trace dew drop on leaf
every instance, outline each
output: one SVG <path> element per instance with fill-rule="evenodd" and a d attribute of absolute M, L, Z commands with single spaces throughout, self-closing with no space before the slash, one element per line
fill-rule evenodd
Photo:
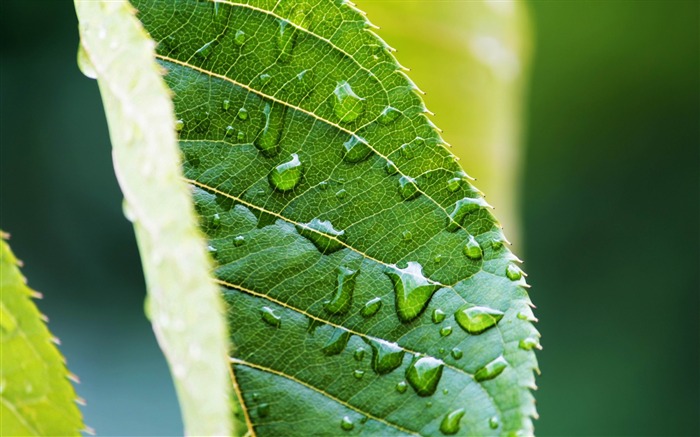
<path fill-rule="evenodd" d="M 337 288 L 332 300 L 326 303 L 324 309 L 331 314 L 344 314 L 351 308 L 356 276 L 359 274 L 359 270 L 352 270 L 343 266 L 339 266 L 337 270 Z"/>
<path fill-rule="evenodd" d="M 405 381 L 401 381 L 396 384 L 396 390 L 400 393 L 405 393 L 407 389 L 408 386 L 406 382 Z"/>
<path fill-rule="evenodd" d="M 498 417 L 496 416 L 494 416 L 489 419 L 489 427 L 492 429 L 496 429 L 499 427 L 500 423 L 500 421 Z"/>
<path fill-rule="evenodd" d="M 337 198 L 341 200 L 345 198 L 347 196 L 347 192 L 345 189 L 341 189 L 335 193 L 336 197 Z"/>
<path fill-rule="evenodd" d="M 347 162 L 351 163 L 355 163 L 360 162 L 366 159 L 371 155 L 372 151 L 366 143 L 362 141 L 359 137 L 353 135 L 343 144 L 345 152 L 343 158 Z"/>
<path fill-rule="evenodd" d="M 444 366 L 442 361 L 428 356 L 416 357 L 406 371 L 406 377 L 408 382 L 418 395 L 423 397 L 432 395 L 435 391 L 440 380 Z"/>
<path fill-rule="evenodd" d="M 256 410 L 257 412 L 258 417 L 259 417 L 263 418 L 268 416 L 270 411 L 270 407 L 268 403 L 260 403 L 262 404 L 258 405 Z"/>
<path fill-rule="evenodd" d="M 328 254 L 335 252 L 343 248 L 343 245 L 340 241 L 344 235 L 344 231 L 335 229 L 330 221 L 323 221 L 317 218 L 313 218 L 309 223 L 303 224 L 297 224 L 296 228 L 300 235 L 310 240 L 317 248 L 321 253 Z"/>
<path fill-rule="evenodd" d="M 492 379 L 496 377 L 502 373 L 508 365 L 507 362 L 503 356 L 499 356 L 499 357 L 488 363 L 477 371 L 474 375 L 475 380 L 480 382 Z"/>
<path fill-rule="evenodd" d="M 535 337 L 529 337 L 519 341 L 519 348 L 524 350 L 529 351 L 535 348 L 539 349 L 540 345 L 539 340 Z"/>
<path fill-rule="evenodd" d="M 223 101 L 222 106 L 225 111 L 228 111 L 230 108 L 230 100 L 226 100 L 228 99 L 224 100 Z"/>
<path fill-rule="evenodd" d="M 184 121 L 180 119 L 175 121 L 175 130 L 178 132 L 182 131 L 184 128 Z"/>
<path fill-rule="evenodd" d="M 389 373 L 401 365 L 404 357 L 405 351 L 395 343 L 393 343 L 378 339 L 369 341 L 373 353 L 371 367 L 377 374 L 381 375 Z"/>
<path fill-rule="evenodd" d="M 382 301 L 380 297 L 376 297 L 366 302 L 364 306 L 361 311 L 362 316 L 366 317 L 370 317 L 374 315 L 378 312 L 382 305 Z"/>
<path fill-rule="evenodd" d="M 364 99 L 358 96 L 347 81 L 338 81 L 334 91 L 333 108 L 336 115 L 340 120 L 342 122 L 351 122 L 358 118 L 364 111 Z"/>
<path fill-rule="evenodd" d="M 457 201 L 453 209 L 448 218 L 447 227 L 447 231 L 453 232 L 459 229 L 465 217 L 471 213 L 479 210 L 484 207 L 488 206 L 488 205 L 483 198 L 464 198 Z"/>
<path fill-rule="evenodd" d="M 386 106 L 382 111 L 378 119 L 379 123 L 386 125 L 391 123 L 397 119 L 400 114 L 399 110 L 390 106 Z"/>
<path fill-rule="evenodd" d="M 461 359 L 463 357 L 463 353 L 461 349 L 457 347 L 455 347 L 450 352 L 452 357 L 457 360 Z"/>
<path fill-rule="evenodd" d="M 237 114 L 237 117 L 241 120 L 247 120 L 248 118 L 248 113 L 247 109 L 243 108 L 240 108 Z"/>
<path fill-rule="evenodd" d="M 429 281 L 422 273 L 422 266 L 416 262 L 408 262 L 406 269 L 400 269 L 397 267 L 387 270 L 385 273 L 389 276 L 393 283 L 396 296 L 396 308 L 399 319 L 403 322 L 408 322 L 416 318 L 423 310 L 434 293 L 440 288 L 440 284 L 435 284 Z"/>
<path fill-rule="evenodd" d="M 464 245 L 463 250 L 464 254 L 469 258 L 473 260 L 479 260 L 482 256 L 482 250 L 479 244 L 474 237 L 470 235 L 468 239 L 466 244 Z"/>
<path fill-rule="evenodd" d="M 392 175 L 397 173 L 398 172 L 398 168 L 396 166 L 391 160 L 387 160 L 385 165 L 385 169 L 387 173 L 387 174 Z"/>
<path fill-rule="evenodd" d="M 460 429 L 460 421 L 465 413 L 465 408 L 461 408 L 448 413 L 444 417 L 440 425 L 440 430 L 442 434 L 449 435 L 453 435 L 458 433 Z"/>
<path fill-rule="evenodd" d="M 282 192 L 288 191 L 294 188 L 300 182 L 302 175 L 302 164 L 297 154 L 296 153 L 291 155 L 292 159 L 275 167 L 270 174 L 269 177 L 270 182 L 274 188 Z"/>
<path fill-rule="evenodd" d="M 261 308 L 260 312 L 262 320 L 269 325 L 278 328 L 281 326 L 281 317 L 275 314 L 274 310 L 269 307 L 265 306 Z"/>
<path fill-rule="evenodd" d="M 237 248 L 238 247 L 242 246 L 245 242 L 245 237 L 241 235 L 234 237 L 234 244 Z"/>
<path fill-rule="evenodd" d="M 441 322 L 445 320 L 446 314 L 441 309 L 437 308 L 433 310 L 432 315 L 432 322 L 436 324 Z"/>
<path fill-rule="evenodd" d="M 353 355 L 354 359 L 357 361 L 361 361 L 364 359 L 365 353 L 365 349 L 361 348 L 357 348 L 359 349 L 356 349 Z"/>
<path fill-rule="evenodd" d="M 284 122 L 286 112 L 284 107 L 276 103 L 266 103 L 262 113 L 263 113 L 264 122 L 263 127 L 254 142 L 257 148 L 262 152 L 264 156 L 269 157 L 275 156 L 279 151 L 278 145 L 281 138 Z"/>
<path fill-rule="evenodd" d="M 509 263 L 506 268 L 506 275 L 510 280 L 515 281 L 521 279 L 522 276 L 522 272 L 518 266 L 512 263 Z"/>
<path fill-rule="evenodd" d="M 420 195 L 420 191 L 418 190 L 418 186 L 416 182 L 413 178 L 403 175 L 399 180 L 399 192 L 401 196 L 404 200 L 409 200 L 417 197 Z"/>
<path fill-rule="evenodd" d="M 239 46 L 241 46 L 245 43 L 246 39 L 246 35 L 244 31 L 242 30 L 238 30 L 235 34 L 234 39 L 234 43 Z"/>
<path fill-rule="evenodd" d="M 447 189 L 451 192 L 456 192 L 460 187 L 462 182 L 462 178 L 453 178 L 448 180 L 447 185 Z"/>
<path fill-rule="evenodd" d="M 347 416 L 344 416 L 341 420 L 340 425 L 343 430 L 348 431 L 354 429 L 354 424 L 351 419 Z"/>
<path fill-rule="evenodd" d="M 447 326 L 440 329 L 440 335 L 443 337 L 449 336 L 452 332 L 452 328 L 451 326 Z"/>
<path fill-rule="evenodd" d="M 329 356 L 340 354 L 346 347 L 351 335 L 349 331 L 341 328 L 335 328 L 331 334 L 331 335 L 321 350 L 324 355 Z"/>
<path fill-rule="evenodd" d="M 356 379 L 361 379 L 364 377 L 365 371 L 359 369 L 355 369 L 357 370 L 354 370 L 353 375 Z"/>
<path fill-rule="evenodd" d="M 482 306 L 472 306 L 468 304 L 463 306 L 455 312 L 455 318 L 458 324 L 467 332 L 473 335 L 480 334 L 496 325 L 501 320 L 505 313 L 495 309 Z"/>

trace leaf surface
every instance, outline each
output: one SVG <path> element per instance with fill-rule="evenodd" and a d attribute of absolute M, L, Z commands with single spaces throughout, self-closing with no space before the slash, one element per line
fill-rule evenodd
<path fill-rule="evenodd" d="M 42 320 L 42 316 L 30 298 L 37 295 L 26 284 L 26 280 L 18 268 L 19 264 L 4 238 L 0 238 L 0 347 L 2 351 L 0 360 L 0 436 L 77 436 L 84 427 L 76 402 L 77 396 L 68 379 L 69 375 L 64 363 L 64 359 L 52 342 L 53 338 Z"/>
<path fill-rule="evenodd" d="M 173 1 L 137 0 L 140 20 L 158 43 L 157 58 L 167 71 L 166 80 L 173 92 L 186 178 L 195 188 L 195 202 L 217 264 L 216 275 L 229 305 L 229 322 L 235 346 L 231 361 L 251 433 L 259 435 L 500 435 L 515 432 L 532 434 L 535 357 L 532 348 L 539 346 L 523 274 L 485 200 L 471 184 L 431 122 L 418 91 L 364 17 L 346 1 Z"/>

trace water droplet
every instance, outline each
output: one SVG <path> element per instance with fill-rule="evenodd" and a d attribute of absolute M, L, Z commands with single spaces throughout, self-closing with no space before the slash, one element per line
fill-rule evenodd
<path fill-rule="evenodd" d="M 350 431 L 350 430 L 354 429 L 354 424 L 351 419 L 347 416 L 344 416 L 341 421 L 340 424 L 341 428 L 346 431 Z"/>
<path fill-rule="evenodd" d="M 364 358 L 365 354 L 365 350 L 362 348 L 358 348 L 354 353 L 353 355 L 355 360 L 358 361 L 362 361 Z"/>
<path fill-rule="evenodd" d="M 463 248 L 463 251 L 466 256 L 471 259 L 476 260 L 480 259 L 482 256 L 482 250 L 479 244 L 475 238 L 470 235 L 467 242 Z"/>
<path fill-rule="evenodd" d="M 371 155 L 372 151 L 369 146 L 358 137 L 353 134 L 344 144 L 345 153 L 343 158 L 346 162 L 353 163 L 361 162 L 367 158 Z"/>
<path fill-rule="evenodd" d="M 396 166 L 391 160 L 387 160 L 385 165 L 385 169 L 387 173 L 387 174 L 392 175 L 397 173 L 398 172 L 398 168 Z"/>
<path fill-rule="evenodd" d="M 492 248 L 493 251 L 497 251 L 501 249 L 503 246 L 503 241 L 499 239 L 494 239 L 491 244 Z"/>
<path fill-rule="evenodd" d="M 325 191 L 326 190 L 329 188 L 329 184 L 328 181 L 322 181 L 320 182 L 319 182 L 318 186 L 320 189 Z"/>
<path fill-rule="evenodd" d="M 342 200 L 342 199 L 346 197 L 347 193 L 348 192 L 344 189 L 338 190 L 335 194 L 337 198 Z"/>
<path fill-rule="evenodd" d="M 97 79 L 97 72 L 87 52 L 82 44 L 80 44 L 78 49 L 77 60 L 78 65 L 81 72 L 87 77 L 91 79 Z"/>
<path fill-rule="evenodd" d="M 265 306 L 260 311 L 261 317 L 264 322 L 271 326 L 277 328 L 281 327 L 281 317 L 275 314 L 274 310 L 269 307 Z"/>
<path fill-rule="evenodd" d="M 331 356 L 339 354 L 345 349 L 349 340 L 351 336 L 350 332 L 344 329 L 340 328 L 335 328 L 327 341 L 321 350 L 323 354 L 327 356 Z"/>
<path fill-rule="evenodd" d="M 352 270 L 342 266 L 339 266 L 337 270 L 337 288 L 334 296 L 331 301 L 327 302 L 324 308 L 327 311 L 332 314 L 342 314 L 348 311 L 352 304 L 352 300 L 355 284 L 355 280 L 360 270 Z"/>
<path fill-rule="evenodd" d="M 456 347 L 451 350 L 451 355 L 454 359 L 458 360 L 462 358 L 463 357 L 463 353 L 461 349 L 457 347 Z"/>
<path fill-rule="evenodd" d="M 492 429 L 496 429 L 499 427 L 500 423 L 499 418 L 496 416 L 494 416 L 489 419 L 489 427 Z"/>
<path fill-rule="evenodd" d="M 281 19 L 278 21 L 279 27 L 277 37 L 277 46 L 280 52 L 278 60 L 282 63 L 289 63 L 293 55 L 293 51 L 296 44 L 298 31 L 292 22 L 303 28 L 307 28 L 311 19 L 311 14 L 301 5 L 294 9 L 290 15 L 290 21 Z"/>
<path fill-rule="evenodd" d="M 243 131 L 239 131 L 237 135 L 237 139 L 240 141 L 246 140 L 245 139 L 245 133 Z"/>
<path fill-rule="evenodd" d="M 449 389 L 445 388 L 442 391 L 444 395 L 450 394 L 449 393 Z"/>
<path fill-rule="evenodd" d="M 264 123 L 263 128 L 255 139 L 255 146 L 267 157 L 271 157 L 276 155 L 279 151 L 278 145 L 281 138 L 286 110 L 285 107 L 275 103 L 271 104 L 267 103 L 263 109 Z"/>
<path fill-rule="evenodd" d="M 220 226 L 221 220 L 220 216 L 217 212 L 213 217 L 211 223 L 212 227 L 217 228 Z"/>
<path fill-rule="evenodd" d="M 210 245 L 208 247 L 207 245 L 207 250 L 212 258 L 216 260 L 218 256 L 218 252 L 216 248 Z"/>
<path fill-rule="evenodd" d="M 407 389 L 408 386 L 406 382 L 404 381 L 400 381 L 400 382 L 396 384 L 396 390 L 400 393 L 405 393 Z"/>
<path fill-rule="evenodd" d="M 238 247 L 242 246 L 245 242 L 245 237 L 241 235 L 234 237 L 234 244 L 237 248 Z"/>
<path fill-rule="evenodd" d="M 226 133 L 225 131 L 226 136 L 228 136 L 232 135 L 235 130 L 233 127 L 229 125 L 229 126 L 226 127 Z"/>
<path fill-rule="evenodd" d="M 202 58 L 207 58 L 210 53 L 214 43 L 217 41 L 215 40 L 211 40 L 213 41 L 208 42 L 198 49 L 195 53 L 195 55 L 199 56 Z"/>
<path fill-rule="evenodd" d="M 302 175 L 302 164 L 297 154 L 295 153 L 291 155 L 292 159 L 275 167 L 269 175 L 269 181 L 276 189 L 283 192 L 291 190 L 300 182 Z"/>
<path fill-rule="evenodd" d="M 266 84 L 270 81 L 271 77 L 271 75 L 266 73 L 259 75 L 259 79 L 261 83 L 261 85 L 265 85 Z"/>
<path fill-rule="evenodd" d="M 356 95 L 347 81 L 338 81 L 334 91 L 335 99 L 334 98 L 333 106 L 335 113 L 341 122 L 351 122 L 358 118 L 364 111 L 364 99 Z"/>
<path fill-rule="evenodd" d="M 394 268 L 385 272 L 389 276 L 393 283 L 396 296 L 396 308 L 399 319 L 403 322 L 408 322 L 416 318 L 423 310 L 432 296 L 441 286 L 431 282 L 422 274 L 422 266 L 416 262 L 408 262 L 405 269 Z"/>
<path fill-rule="evenodd" d="M 361 311 L 361 314 L 365 317 L 370 317 L 374 315 L 378 312 L 382 305 L 382 301 L 380 297 L 376 297 L 368 301 L 367 301 Z"/>
<path fill-rule="evenodd" d="M 446 414 L 443 419 L 440 426 L 440 430 L 443 434 L 448 435 L 453 435 L 458 433 L 460 429 L 460 419 L 464 416 L 465 412 L 465 408 L 461 408 Z"/>
<path fill-rule="evenodd" d="M 432 313 L 432 322 L 436 324 L 441 322 L 445 319 L 446 315 L 441 309 L 434 309 Z"/>
<path fill-rule="evenodd" d="M 413 237 L 411 231 L 407 230 L 403 232 L 402 235 L 403 240 L 408 241 L 412 240 Z"/>
<path fill-rule="evenodd" d="M 371 340 L 369 343 L 373 353 L 371 367 L 377 374 L 381 375 L 389 373 L 401 365 L 404 357 L 405 351 L 395 343 L 391 343 L 383 340 L 378 339 L 376 340 Z"/>
<path fill-rule="evenodd" d="M 180 119 L 175 121 L 175 130 L 178 132 L 182 131 L 184 128 L 184 121 Z"/>
<path fill-rule="evenodd" d="M 498 310 L 481 306 L 472 306 L 468 304 L 455 311 L 455 318 L 458 324 L 466 331 L 471 334 L 476 335 L 481 333 L 493 327 L 501 320 L 504 315 L 504 313 Z"/>
<path fill-rule="evenodd" d="M 313 218 L 309 223 L 303 224 L 297 224 L 296 228 L 299 234 L 310 240 L 316 246 L 318 250 L 325 254 L 329 254 L 337 251 L 343 248 L 343 245 L 340 241 L 344 235 L 344 231 L 339 231 L 335 229 L 330 221 L 323 221 L 317 218 Z"/>
<path fill-rule="evenodd" d="M 418 190 L 418 186 L 416 182 L 413 178 L 403 175 L 399 180 L 399 192 L 403 199 L 408 200 L 418 197 L 420 195 L 420 191 Z"/>
<path fill-rule="evenodd" d="M 356 379 L 361 379 L 364 377 L 365 371 L 357 369 L 358 370 L 354 370 L 353 375 Z"/>
<path fill-rule="evenodd" d="M 453 210 L 448 217 L 447 230 L 453 232 L 459 229 L 464 219 L 467 215 L 484 207 L 488 206 L 488 205 L 483 198 L 463 198 L 456 202 Z"/>
<path fill-rule="evenodd" d="M 451 192 L 456 192 L 460 187 L 462 183 L 462 178 L 453 178 L 448 180 L 447 185 L 447 189 Z"/>
<path fill-rule="evenodd" d="M 438 351 L 440 355 L 444 355 L 445 351 L 445 348 L 444 347 L 440 347 L 438 350 Z"/>
<path fill-rule="evenodd" d="M 431 408 L 433 404 L 431 401 L 427 401 L 429 402 L 426 402 L 426 406 L 427 408 Z"/>
<path fill-rule="evenodd" d="M 441 377 L 444 365 L 442 361 L 428 356 L 415 358 L 406 372 L 407 381 L 411 385 L 418 395 L 423 397 L 432 395 L 435 391 Z"/>
<path fill-rule="evenodd" d="M 409 159 L 413 157 L 414 153 L 411 144 L 406 143 L 402 145 L 399 150 L 400 152 L 403 157 Z"/>
<path fill-rule="evenodd" d="M 270 407 L 268 403 L 261 403 L 257 408 L 257 413 L 258 417 L 263 418 L 268 416 L 269 415 Z"/>
<path fill-rule="evenodd" d="M 518 266 L 512 263 L 509 263 L 506 268 L 506 275 L 510 280 L 514 281 L 519 280 L 522 276 L 522 272 Z"/>
<path fill-rule="evenodd" d="M 237 114 L 238 118 L 242 120 L 247 120 L 248 116 L 248 112 L 244 107 L 240 108 Z"/>
<path fill-rule="evenodd" d="M 503 356 L 499 356 L 499 357 L 490 362 L 476 372 L 474 375 L 475 380 L 479 382 L 489 380 L 494 378 L 501 374 L 508 365 L 507 362 Z"/>
<path fill-rule="evenodd" d="M 529 318 L 528 314 L 527 314 L 523 312 L 519 312 L 517 315 L 517 318 L 521 320 L 528 320 Z"/>
<path fill-rule="evenodd" d="M 401 113 L 399 110 L 390 106 L 386 106 L 382 111 L 378 119 L 379 123 L 386 125 L 396 120 Z"/>
<path fill-rule="evenodd" d="M 234 43 L 239 46 L 241 46 L 245 43 L 246 37 L 246 33 L 242 30 L 238 30 L 235 34 L 234 39 Z"/>
<path fill-rule="evenodd" d="M 440 329 L 440 335 L 443 337 L 449 336 L 452 332 L 452 328 L 451 326 L 447 326 Z"/>
<path fill-rule="evenodd" d="M 529 351 L 535 348 L 540 349 L 540 345 L 539 340 L 535 337 L 529 337 L 524 339 L 520 340 L 519 344 L 519 348 L 524 350 Z"/>
<path fill-rule="evenodd" d="M 436 263 L 441 263 L 443 258 L 444 257 L 440 254 L 438 254 L 434 256 L 433 261 Z"/>
<path fill-rule="evenodd" d="M 230 108 L 230 100 L 226 100 L 228 99 L 224 100 L 223 101 L 222 106 L 225 111 L 228 111 Z"/>

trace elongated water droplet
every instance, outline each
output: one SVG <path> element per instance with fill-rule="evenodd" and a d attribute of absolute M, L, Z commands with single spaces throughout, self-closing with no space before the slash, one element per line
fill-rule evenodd
<path fill-rule="evenodd" d="M 195 52 L 195 55 L 200 56 L 198 57 L 204 58 L 208 57 L 214 44 L 217 40 L 213 40 L 211 41 L 206 43 Z"/>
<path fill-rule="evenodd" d="M 219 227 L 221 223 L 221 219 L 219 214 L 217 213 L 212 217 L 212 221 L 211 223 L 212 227 L 217 228 Z"/>
<path fill-rule="evenodd" d="M 234 244 L 237 248 L 238 247 L 242 246 L 245 242 L 245 237 L 241 235 L 234 237 Z"/>
<path fill-rule="evenodd" d="M 418 188 L 417 182 L 413 178 L 403 175 L 399 180 L 399 192 L 402 198 L 406 200 L 409 200 L 417 197 L 421 194 Z"/>
<path fill-rule="evenodd" d="M 184 128 L 184 121 L 180 119 L 175 121 L 175 130 L 178 132 L 182 131 Z"/>
<path fill-rule="evenodd" d="M 422 266 L 416 262 L 408 262 L 406 269 L 393 268 L 385 272 L 393 282 L 396 296 L 396 308 L 399 319 L 403 322 L 408 322 L 416 318 L 423 310 L 432 296 L 441 286 L 430 282 L 422 273 Z"/>
<path fill-rule="evenodd" d="M 361 314 L 365 317 L 370 317 L 374 315 L 378 312 L 382 305 L 382 301 L 380 297 L 376 297 L 368 301 L 367 301 L 361 311 Z"/>
<path fill-rule="evenodd" d="M 400 114 L 401 114 L 399 110 L 390 106 L 386 106 L 382 111 L 378 119 L 379 123 L 386 125 L 391 123 L 397 119 Z"/>
<path fill-rule="evenodd" d="M 496 429 L 499 427 L 500 423 L 499 418 L 496 416 L 494 416 L 489 419 L 489 427 L 492 429 Z"/>
<path fill-rule="evenodd" d="M 442 361 L 431 357 L 426 356 L 415 358 L 406 372 L 407 381 L 411 385 L 418 395 L 423 397 L 432 395 L 435 391 L 440 380 L 444 366 Z"/>
<path fill-rule="evenodd" d="M 503 356 L 499 356 L 499 357 L 490 362 L 476 372 L 474 375 L 475 380 L 480 382 L 492 379 L 496 377 L 501 374 L 508 365 L 507 362 Z"/>
<path fill-rule="evenodd" d="M 475 238 L 470 235 L 467 242 L 463 248 L 463 251 L 466 256 L 471 259 L 476 260 L 480 259 L 482 256 L 482 250 L 479 244 Z"/>
<path fill-rule="evenodd" d="M 353 355 L 355 360 L 358 361 L 362 361 L 364 358 L 365 354 L 365 350 L 362 348 L 358 348 L 354 353 Z"/>
<path fill-rule="evenodd" d="M 341 200 L 345 198 L 347 196 L 347 192 L 345 189 L 341 189 L 335 193 L 336 197 L 337 198 Z"/>
<path fill-rule="evenodd" d="M 261 403 L 257 408 L 257 415 L 262 418 L 267 417 L 269 414 L 270 408 L 269 404 L 265 403 Z"/>
<path fill-rule="evenodd" d="M 524 339 L 520 340 L 519 344 L 519 348 L 525 350 L 529 351 L 535 348 L 540 349 L 541 347 L 539 341 L 536 337 L 529 337 Z"/>
<path fill-rule="evenodd" d="M 522 272 L 518 266 L 512 263 L 509 263 L 506 268 L 506 275 L 510 280 L 515 281 L 521 279 L 522 276 Z"/>
<path fill-rule="evenodd" d="M 476 335 L 481 333 L 495 326 L 503 317 L 504 313 L 496 309 L 480 306 L 471 306 L 468 304 L 455 311 L 455 318 L 458 324 L 466 331 L 471 334 Z"/>
<path fill-rule="evenodd" d="M 226 99 L 227 100 L 223 100 L 222 106 L 225 111 L 228 111 L 230 108 L 230 100 Z"/>
<path fill-rule="evenodd" d="M 352 270 L 342 266 L 338 266 L 337 287 L 334 298 L 325 305 L 325 310 L 332 314 L 342 314 L 347 312 L 351 308 L 356 276 L 359 274 L 359 270 Z"/>
<path fill-rule="evenodd" d="M 281 327 L 281 317 L 275 314 L 274 310 L 269 307 L 265 306 L 260 311 L 261 317 L 263 321 L 269 325 L 277 328 Z"/>
<path fill-rule="evenodd" d="M 244 31 L 242 30 L 237 30 L 234 37 L 234 42 L 236 45 L 241 46 L 245 43 L 246 39 L 246 35 Z"/>
<path fill-rule="evenodd" d="M 262 113 L 264 118 L 264 123 L 263 128 L 255 139 L 254 143 L 259 150 L 267 157 L 275 156 L 279 151 L 279 142 L 281 138 L 285 118 L 286 108 L 276 103 L 266 103 Z"/>
<path fill-rule="evenodd" d="M 400 393 L 405 393 L 407 389 L 408 385 L 405 381 L 399 381 L 396 386 L 396 390 Z"/>
<path fill-rule="evenodd" d="M 362 141 L 358 136 L 352 135 L 344 144 L 345 153 L 343 158 L 346 162 L 353 163 L 361 162 L 367 158 L 371 155 L 372 151 L 366 143 Z"/>
<path fill-rule="evenodd" d="M 447 326 L 440 329 L 440 335 L 443 337 L 449 336 L 452 332 L 452 328 L 451 326 Z"/>
<path fill-rule="evenodd" d="M 78 65 L 81 72 L 87 77 L 91 79 L 97 79 L 97 72 L 87 52 L 82 44 L 80 44 L 78 49 L 77 60 Z"/>
<path fill-rule="evenodd" d="M 453 232 L 459 229 L 464 219 L 467 215 L 480 209 L 488 206 L 488 205 L 483 198 L 463 198 L 456 202 L 453 210 L 448 217 L 447 230 Z"/>
<path fill-rule="evenodd" d="M 349 340 L 351 336 L 351 333 L 341 328 L 335 328 L 332 333 L 330 337 L 322 348 L 321 350 L 324 355 L 331 356 L 339 354 L 345 349 Z"/>
<path fill-rule="evenodd" d="M 302 164 L 297 154 L 295 153 L 291 155 L 292 159 L 275 167 L 269 175 L 269 180 L 273 187 L 280 191 L 285 192 L 291 190 L 300 182 L 302 175 Z"/>
<path fill-rule="evenodd" d="M 357 369 L 358 370 L 354 370 L 353 375 L 356 379 L 361 379 L 363 378 L 365 373 L 363 370 Z"/>
<path fill-rule="evenodd" d="M 370 346 L 373 354 L 372 359 L 372 368 L 377 374 L 381 375 L 389 373 L 401 365 L 404 357 L 405 351 L 395 343 L 391 343 L 386 341 L 377 339 L 369 341 Z"/>
<path fill-rule="evenodd" d="M 317 218 L 313 218 L 309 223 L 303 224 L 297 224 L 296 228 L 299 234 L 310 240 L 317 248 L 321 252 L 325 254 L 329 254 L 337 251 L 343 248 L 343 244 L 338 240 L 342 240 L 345 231 L 340 231 L 335 229 L 330 221 L 323 221 Z"/>
<path fill-rule="evenodd" d="M 364 99 L 359 97 L 353 90 L 347 81 L 338 81 L 334 93 L 334 99 L 333 104 L 334 112 L 341 122 L 351 122 L 358 118 L 364 111 Z"/>
<path fill-rule="evenodd" d="M 446 414 L 443 419 L 440 426 L 440 430 L 443 434 L 448 435 L 453 435 L 458 433 L 460 429 L 460 419 L 464 416 L 465 412 L 465 408 L 461 408 Z"/>
<path fill-rule="evenodd" d="M 441 309 L 437 308 L 433 310 L 432 315 L 432 322 L 436 324 L 441 322 L 445 319 L 446 315 Z"/>
<path fill-rule="evenodd" d="M 447 185 L 447 189 L 451 192 L 456 192 L 461 186 L 462 182 L 462 178 L 453 178 L 448 180 Z"/>
<path fill-rule="evenodd" d="M 461 349 L 457 347 L 456 347 L 451 350 L 451 355 L 454 359 L 458 360 L 462 358 L 463 357 L 463 353 Z"/>
<path fill-rule="evenodd" d="M 354 424 L 351 419 L 347 416 L 344 416 L 341 421 L 340 424 L 341 428 L 346 431 L 350 431 L 350 430 L 354 429 Z"/>
<path fill-rule="evenodd" d="M 402 145 L 399 149 L 400 152 L 403 157 L 409 159 L 413 157 L 414 155 L 413 149 L 411 145 L 412 144 L 407 143 Z"/>
<path fill-rule="evenodd" d="M 247 120 L 248 116 L 248 112 L 247 109 L 242 107 L 243 108 L 240 108 L 237 114 L 237 117 L 242 120 Z"/>
<path fill-rule="evenodd" d="M 270 81 L 271 77 L 271 75 L 266 73 L 259 75 L 259 80 L 262 86 L 266 84 Z"/>
<path fill-rule="evenodd" d="M 398 172 L 398 168 L 396 166 L 391 160 L 387 160 L 385 165 L 385 169 L 387 173 L 387 174 L 392 175 L 397 173 Z"/>

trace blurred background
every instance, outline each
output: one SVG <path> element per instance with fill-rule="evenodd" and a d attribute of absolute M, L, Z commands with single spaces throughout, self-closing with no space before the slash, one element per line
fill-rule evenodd
<path fill-rule="evenodd" d="M 544 348 L 540 354 L 537 434 L 542 436 L 643 435 L 699 435 L 700 431 L 700 8 L 696 0 L 480 2 L 482 1 L 357 1 L 367 12 L 420 87 L 436 122 L 503 222 L 517 254 L 525 260 Z M 61 348 L 73 372 L 82 378 L 77 392 L 86 399 L 85 420 L 100 435 L 177 435 L 183 433 L 177 403 L 167 368 L 143 313 L 144 283 L 131 225 L 122 217 L 120 192 L 112 171 L 109 138 L 96 83 L 80 75 L 75 62 L 78 40 L 76 18 L 70 1 L 0 1 L 0 228 L 12 234 L 11 246 L 24 263 L 29 285 L 45 294 L 39 308 L 50 317 L 50 328 L 63 342 Z"/>

